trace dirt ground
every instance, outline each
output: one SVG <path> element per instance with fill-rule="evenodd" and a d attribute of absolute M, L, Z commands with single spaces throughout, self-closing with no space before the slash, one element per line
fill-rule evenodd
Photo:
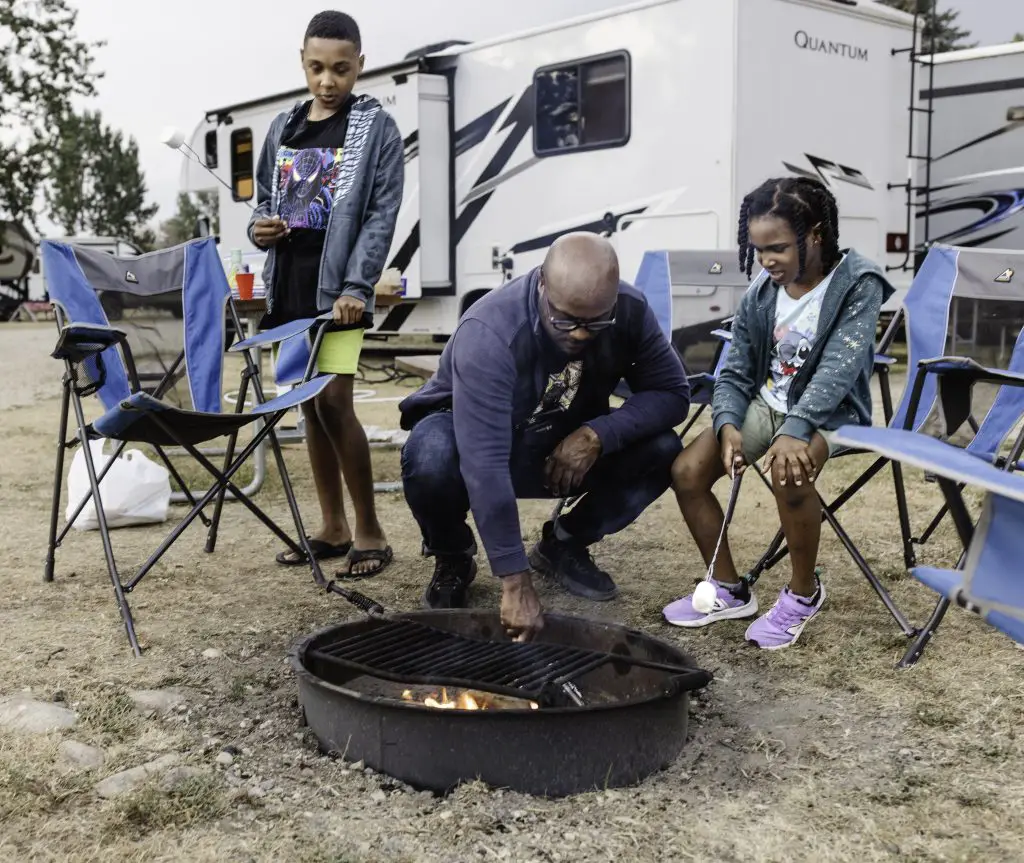
<path fill-rule="evenodd" d="M 298 636 L 359 613 L 315 589 L 307 572 L 276 566 L 277 541 L 240 506 L 227 506 L 216 554 L 203 553 L 203 529 L 193 526 L 131 597 L 145 657 L 133 659 L 118 617 L 97 533 L 73 531 L 58 553 L 56 582 L 42 583 L 58 407 L 58 364 L 49 358 L 53 328 L 25 324 L 0 326 L 4 373 L 0 390 L 0 593 L 0 696 L 26 695 L 74 710 L 75 726 L 41 736 L 0 731 L 0 860 L 376 861 L 807 861 L 1019 861 L 1024 858 L 1023 651 L 966 613 L 954 609 L 917 668 L 893 669 L 907 642 L 828 530 L 820 553 L 830 595 L 825 610 L 793 649 L 770 653 L 743 646 L 744 622 L 729 622 L 689 634 L 663 624 L 659 610 L 702 574 L 702 565 L 670 495 L 657 502 L 634 526 L 602 543 L 595 555 L 622 585 L 621 599 L 601 605 L 578 601 L 545 584 L 542 598 L 549 609 L 626 622 L 681 646 L 716 677 L 691 705 L 690 739 L 676 763 L 637 786 L 548 801 L 468 783 L 443 799 L 409 789 L 341 760 L 322 756 L 302 724 L 286 653 Z M 844 511 L 843 521 L 913 621 L 922 622 L 933 607 L 933 596 L 906 575 L 900 558 L 894 498 L 883 474 Z M 385 574 L 361 587 L 391 610 L 416 608 L 432 566 L 419 556 L 419 535 L 400 494 L 381 494 L 378 505 L 397 559 Z M 737 561 L 753 562 L 778 525 L 772 503 L 759 483 L 750 482 L 741 497 L 732 538 Z M 100 779 L 166 756 L 178 762 L 177 782 L 156 776 L 128 793 L 105 800 L 95 789 Z M 160 526 L 116 531 L 113 544 L 127 571 L 142 561 L 170 527 Z M 308 523 L 315 526 L 316 502 L 303 445 L 290 445 L 286 457 Z M 913 472 L 909 478 L 913 517 L 919 530 L 939 503 L 938 489 Z M 173 691 L 182 701 L 165 713 L 140 712 L 131 698 L 139 690 Z M 821 482 L 829 496 L 865 466 L 866 459 L 855 456 L 830 466 Z M 923 560 L 949 565 L 958 549 L 948 524 L 922 552 Z M 99 768 L 69 766 L 62 754 L 71 740 L 104 750 Z M 257 500 L 285 525 L 288 510 L 273 470 Z M 358 407 L 365 423 L 397 429 L 395 402 L 375 402 Z M 550 504 L 527 501 L 521 509 L 526 540 L 536 539 Z M 398 451 L 382 449 L 373 453 L 377 480 L 398 479 Z M 483 565 L 472 601 L 493 607 L 499 591 Z M 757 590 L 768 607 L 788 573 L 782 568 L 765 575 Z M 417 382 L 366 385 L 380 397 L 401 395 Z"/>

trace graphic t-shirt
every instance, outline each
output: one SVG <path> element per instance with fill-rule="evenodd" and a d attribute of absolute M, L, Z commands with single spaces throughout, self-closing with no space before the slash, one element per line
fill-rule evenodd
<path fill-rule="evenodd" d="M 265 317 L 263 327 L 275 326 L 299 318 L 313 317 L 330 309 L 318 309 L 317 292 L 320 265 L 329 217 L 334 204 L 334 195 L 339 176 L 351 105 L 354 100 L 350 98 L 335 114 L 322 120 L 312 121 L 306 116 L 292 135 L 283 141 L 276 154 L 276 181 L 277 213 L 291 229 L 289 235 L 279 242 L 276 248 L 277 285 L 273 312 Z"/>
<path fill-rule="evenodd" d="M 789 392 L 793 379 L 810 354 L 816 339 L 822 302 L 835 270 L 834 268 L 816 287 L 799 299 L 792 299 L 783 286 L 778 288 L 769 377 L 760 390 L 760 396 L 772 408 L 781 413 L 787 413 L 789 409 Z"/>

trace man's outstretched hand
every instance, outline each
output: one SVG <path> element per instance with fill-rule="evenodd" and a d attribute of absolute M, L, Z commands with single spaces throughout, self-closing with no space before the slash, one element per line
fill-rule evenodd
<path fill-rule="evenodd" d="M 551 492 L 564 498 L 581 485 L 586 475 L 600 456 L 602 447 L 599 436 L 588 426 L 582 426 L 560 442 L 545 462 L 545 484 Z"/>
<path fill-rule="evenodd" d="M 508 635 L 516 641 L 524 642 L 529 641 L 543 628 L 543 609 L 533 586 L 530 572 L 524 572 L 502 577 L 501 621 Z"/>

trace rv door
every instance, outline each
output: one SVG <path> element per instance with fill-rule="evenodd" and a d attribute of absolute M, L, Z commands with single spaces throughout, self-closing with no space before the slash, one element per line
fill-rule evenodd
<path fill-rule="evenodd" d="M 413 229 L 412 222 L 418 222 L 419 250 L 405 265 L 405 297 L 410 298 L 454 293 L 452 234 L 454 203 L 449 79 L 442 75 L 419 73 L 414 78 L 416 85 L 416 149 L 406 154 L 405 195 L 391 255 L 396 254 Z M 409 141 L 409 130 L 403 129 L 403 134 Z"/>

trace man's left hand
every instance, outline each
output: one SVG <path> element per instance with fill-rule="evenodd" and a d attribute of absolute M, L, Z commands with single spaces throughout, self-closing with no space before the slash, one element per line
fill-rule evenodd
<path fill-rule="evenodd" d="M 341 296 L 334 302 L 332 311 L 334 322 L 341 325 L 348 324 L 354 324 L 360 322 L 364 314 L 366 307 L 365 301 L 349 296 Z"/>
<path fill-rule="evenodd" d="M 581 485 L 587 473 L 594 465 L 601 453 L 601 442 L 597 434 L 588 426 L 582 426 L 559 443 L 545 463 L 545 482 L 548 490 L 564 498 Z"/>
<path fill-rule="evenodd" d="M 809 443 L 787 435 L 780 435 L 765 454 L 763 473 L 772 472 L 774 478 L 782 487 L 791 483 L 799 487 L 805 482 L 813 483 L 818 469 L 813 459 Z"/>

